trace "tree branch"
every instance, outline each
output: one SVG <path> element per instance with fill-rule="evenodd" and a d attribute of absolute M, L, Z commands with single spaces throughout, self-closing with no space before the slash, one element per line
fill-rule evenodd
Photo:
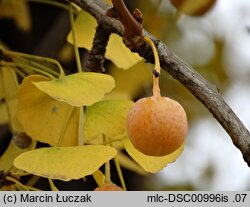
<path fill-rule="evenodd" d="M 89 71 L 95 72 L 99 72 L 104 73 L 105 71 L 104 65 L 105 57 L 106 47 L 108 43 L 109 39 L 111 33 L 104 29 L 103 28 L 101 24 L 98 24 L 96 28 L 95 36 L 93 40 L 93 43 L 91 51 L 90 51 L 88 56 L 88 60 L 86 64 L 86 69 Z"/>
<path fill-rule="evenodd" d="M 196 97 L 200 100 L 213 115 L 227 132 L 230 136 L 234 144 L 241 152 L 246 163 L 250 166 L 250 133 L 224 100 L 217 90 L 217 88 L 206 80 L 191 67 L 180 59 L 162 42 L 153 37 L 144 30 L 143 33 L 151 37 L 154 41 L 157 47 L 160 59 L 162 69 L 166 70 L 171 76 L 180 82 Z M 105 28 L 111 32 L 114 32 L 124 37 L 124 28 L 127 25 L 122 25 L 120 21 L 107 17 L 105 14 L 109 6 L 102 4 L 100 0 L 70 0 L 94 16 L 98 22 L 102 22 Z M 153 63 L 153 56 L 150 49 L 146 43 L 134 48 L 129 48 L 137 52 L 149 62 Z"/>

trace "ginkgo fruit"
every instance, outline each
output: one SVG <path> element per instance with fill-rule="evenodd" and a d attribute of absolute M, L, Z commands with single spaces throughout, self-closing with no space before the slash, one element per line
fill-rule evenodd
<path fill-rule="evenodd" d="M 114 184 L 111 184 L 107 183 L 94 189 L 94 191 L 124 191 L 122 188 Z"/>
<path fill-rule="evenodd" d="M 187 117 L 185 112 L 182 106 L 176 101 L 166 97 L 162 97 L 160 94 L 159 82 L 158 77 L 154 77 L 153 82 L 153 96 L 151 97 L 143 98 L 139 100 L 133 105 L 128 113 L 127 120 L 127 128 L 128 136 L 130 140 L 136 149 L 143 153 L 147 155 L 154 156 L 162 156 L 167 155 L 173 152 L 179 148 L 185 141 L 187 135 L 188 127 Z M 158 73 L 160 72 L 160 68 L 158 56 L 156 50 L 154 51 L 156 62 L 156 68 L 159 69 L 155 71 Z M 151 43 L 151 47 L 154 47 L 153 42 L 148 42 Z"/>
<path fill-rule="evenodd" d="M 127 127 L 128 135 L 134 147 L 143 153 L 147 155 L 156 156 L 163 156 L 169 154 L 173 152 L 181 146 L 185 140 L 187 133 L 187 120 L 185 112 L 181 105 L 176 101 L 166 97 L 157 97 L 153 96 L 138 100 L 130 110 L 128 114 L 127 121 Z"/>

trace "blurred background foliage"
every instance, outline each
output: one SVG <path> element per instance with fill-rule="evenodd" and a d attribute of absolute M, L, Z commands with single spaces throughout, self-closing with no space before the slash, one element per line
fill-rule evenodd
<path fill-rule="evenodd" d="M 221 0 L 213 1 L 212 8 L 198 16 L 189 16 L 177 11 L 169 0 L 126 0 L 127 7 L 132 11 L 136 8 L 140 8 L 144 16 L 143 24 L 144 28 L 168 45 L 178 56 L 189 64 L 210 82 L 214 84 L 246 125 L 250 129 L 249 89 L 250 53 L 250 3 L 246 0 Z M 125 177 L 128 189 L 139 190 L 250 190 L 250 170 L 244 162 L 239 151 L 234 147 L 229 137 L 213 118 L 202 104 L 192 96 L 190 92 L 177 81 L 164 71 L 161 72 L 160 83 L 162 95 L 170 97 L 180 102 L 187 112 L 190 128 L 187 145 L 179 160 L 168 166 L 161 172 L 155 175 L 141 176 L 125 170 Z M 1 0 L 0 5 L 0 44 L 12 50 L 27 53 L 54 58 L 60 61 L 67 73 L 76 73 L 76 68 L 72 46 L 66 40 L 70 27 L 68 12 L 65 9 L 42 3 L 38 0 Z M 110 97 L 115 98 L 125 98 L 129 97 L 135 100 L 142 97 L 151 95 L 151 64 L 139 63 L 130 69 L 126 70 L 120 70 L 107 60 L 104 65 L 115 78 L 117 87 Z M 9 143 L 11 134 L 6 123 L 1 123 L 0 130 L 0 152 L 2 153 Z M 82 184 L 79 185 L 76 180 L 65 184 L 59 180 L 56 184 L 66 189 L 82 190 Z M 27 182 L 37 182 L 36 186 L 46 189 L 47 185 L 44 179 L 40 178 L 38 183 L 35 176 Z M 87 62 L 87 50 L 80 49 L 83 65 Z M 87 178 L 90 187 L 95 182 Z M 114 181 L 118 180 L 114 174 Z M 50 0 L 55 3 L 60 1 Z M 87 185 L 86 189 L 92 189 Z"/>

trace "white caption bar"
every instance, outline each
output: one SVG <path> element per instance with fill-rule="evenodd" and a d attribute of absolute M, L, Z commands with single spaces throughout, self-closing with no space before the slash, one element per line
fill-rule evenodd
<path fill-rule="evenodd" d="M 187 191 L 181 192 L 177 191 L 173 192 L 165 191 L 138 191 L 116 192 L 109 192 L 77 191 L 69 191 L 51 192 L 47 191 L 35 192 L 31 192 L 23 191 L 25 192 L 2 191 L 0 194 L 0 207 L 16 207 L 37 207 L 49 207 L 58 206 L 62 207 L 66 206 L 97 207 L 102 207 L 106 206 L 113 207 L 134 207 L 132 206 L 141 207 L 174 207 L 178 206 L 182 207 L 184 206 L 189 207 L 224 207 L 222 206 L 246 207 L 250 207 L 250 191 L 235 192 L 217 191 L 213 192 L 209 191 Z"/>

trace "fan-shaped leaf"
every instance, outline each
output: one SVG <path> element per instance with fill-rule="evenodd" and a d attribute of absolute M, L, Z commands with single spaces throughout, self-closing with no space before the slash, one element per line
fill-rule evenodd
<path fill-rule="evenodd" d="M 76 33 L 75 38 L 76 36 L 76 43 L 78 47 L 85 48 L 88 50 L 91 50 L 92 46 L 92 42 L 94 38 L 95 33 L 95 29 L 97 25 L 96 19 L 93 17 L 88 13 L 82 10 L 78 15 L 74 23 Z M 67 41 L 71 44 L 73 44 L 73 40 L 72 31 L 68 34 L 67 39 Z"/>
<path fill-rule="evenodd" d="M 2 67 L 0 71 L 1 76 L 2 80 L 0 80 L 1 82 L 5 104 L 8 116 L 8 120 L 10 124 L 11 128 L 14 132 L 18 132 L 22 131 L 22 126 L 21 128 L 20 124 L 16 118 L 16 106 L 17 102 L 16 98 L 16 94 L 18 86 L 17 76 L 15 72 L 15 68 L 9 67 Z"/>
<path fill-rule="evenodd" d="M 10 0 L 6 1 L 2 1 L 0 5 L 0 17 L 4 17 L 13 18 L 19 28 L 26 31 L 30 29 L 31 25 L 30 17 L 29 13 L 28 2 L 27 4 L 26 0 L 18 0 L 20 1 L 13 0 Z"/>
<path fill-rule="evenodd" d="M 21 154 L 29 150 L 34 149 L 36 144 L 35 144 L 34 140 L 27 148 L 23 149 L 21 148 L 16 145 L 12 139 L 8 147 L 5 151 L 4 154 L 1 155 L 0 160 L 0 169 L 6 171 L 4 172 L 8 172 L 13 166 L 13 162 L 16 157 Z M 13 168 L 12 171 L 13 173 Z"/>
<path fill-rule="evenodd" d="M 130 141 L 127 137 L 123 139 L 124 146 L 129 155 L 146 171 L 152 173 L 156 173 L 161 170 L 168 164 L 174 162 L 180 155 L 183 150 L 185 143 L 182 144 L 182 146 L 172 153 L 168 155 L 162 156 L 149 156 L 144 154 L 140 152 L 136 149 L 134 147 Z"/>
<path fill-rule="evenodd" d="M 110 93 L 105 96 L 105 99 L 132 99 L 136 97 L 143 89 L 145 89 L 150 86 L 151 89 L 152 79 L 152 70 L 150 65 L 142 61 L 125 71 L 119 69 L 113 65 L 112 64 L 109 68 L 110 74 L 115 79 L 116 85 L 115 89 Z M 128 81 L 129 79 L 129 83 L 128 85 Z"/>
<path fill-rule="evenodd" d="M 107 46 L 106 57 L 106 58 L 110 60 L 119 68 L 126 70 L 133 66 L 137 63 L 141 61 L 142 59 L 137 53 L 133 53 L 127 48 L 123 42 L 121 37 L 116 34 L 111 34 L 109 42 Z"/>
<path fill-rule="evenodd" d="M 3 85 L 4 84 L 0 84 L 0 100 L 1 102 L 4 97 L 4 90 Z M 1 70 L 0 73 L 0 82 L 2 83 L 3 79 L 2 81 L 3 76 Z"/>
<path fill-rule="evenodd" d="M 5 103 L 0 103 L 0 115 L 1 113 L 0 120 L 0 125 L 8 123 L 9 119 L 7 110 L 6 105 Z"/>
<path fill-rule="evenodd" d="M 114 148 L 108 146 L 98 145 L 87 145 L 89 146 L 67 147 L 56 147 L 42 148 L 24 153 L 20 155 L 15 159 L 14 163 L 15 167 L 26 171 L 33 174 L 44 177 L 54 179 L 58 179 L 62 180 L 67 181 L 74 179 L 79 179 L 88 175 L 92 174 L 98 170 L 103 164 L 111 159 L 116 156 L 117 152 Z"/>
<path fill-rule="evenodd" d="M 105 93 L 110 92 L 113 88 L 115 84 L 114 80 L 111 76 L 104 74 L 88 72 L 84 72 L 80 73 L 76 73 L 71 75 L 60 77 L 60 78 L 48 81 L 34 82 L 34 85 L 42 91 L 58 101 L 61 101 L 77 107 L 91 105 L 103 98 Z"/>
<path fill-rule="evenodd" d="M 24 129 L 25 132 L 34 139 L 38 140 L 38 141 L 47 143 L 53 146 L 73 146 L 77 145 L 78 141 L 79 110 L 78 108 L 75 108 L 65 103 L 57 101 L 41 91 L 33 84 L 33 82 L 42 81 L 48 81 L 48 78 L 40 75 L 33 75 L 25 78 L 19 88 L 17 95 L 18 100 L 19 100 L 17 108 L 17 116 Z"/>
<path fill-rule="evenodd" d="M 117 101 L 112 100 L 108 101 L 101 101 L 91 106 L 87 107 L 86 120 L 84 126 L 84 135 L 85 139 L 89 141 L 89 140 L 94 139 L 100 136 L 104 135 L 109 138 L 115 138 L 119 136 L 123 137 L 126 132 L 126 120 L 127 114 L 130 108 L 133 104 L 133 102 L 129 100 L 119 100 Z"/>

